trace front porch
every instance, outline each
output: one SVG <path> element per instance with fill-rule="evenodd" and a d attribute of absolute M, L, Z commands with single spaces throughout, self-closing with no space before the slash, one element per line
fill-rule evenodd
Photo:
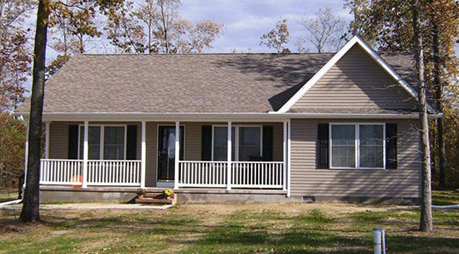
<path fill-rule="evenodd" d="M 288 138 L 289 121 L 275 122 L 240 122 L 226 121 L 204 122 L 178 121 L 172 122 L 148 121 L 122 123 L 118 122 L 109 123 L 92 121 L 72 122 L 46 122 L 46 141 L 45 158 L 41 160 L 40 181 L 42 188 L 59 188 L 64 187 L 85 190 L 91 190 L 95 188 L 123 188 L 130 191 L 139 188 L 172 187 L 177 192 L 202 192 L 208 190 L 217 193 L 221 191 L 228 193 L 247 193 L 262 191 L 289 194 Z M 117 144 L 110 140 L 109 133 L 113 131 L 111 126 L 126 126 L 118 129 L 119 136 L 112 140 L 124 140 Z M 118 154 L 116 159 L 106 158 L 113 154 Z M 72 137 L 72 127 L 76 134 L 78 138 Z M 71 154 L 74 149 L 76 154 L 73 159 Z M 69 143 L 67 150 L 62 143 Z M 118 146 L 117 150 L 111 149 Z"/>

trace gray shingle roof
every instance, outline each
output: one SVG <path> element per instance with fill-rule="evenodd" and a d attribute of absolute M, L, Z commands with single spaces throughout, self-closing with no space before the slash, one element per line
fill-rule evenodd
<path fill-rule="evenodd" d="M 333 56 L 333 54 L 316 54 L 200 54 L 178 55 L 80 55 L 73 58 L 56 74 L 46 84 L 44 112 L 206 112 L 252 112 L 259 113 L 277 110 Z M 384 59 L 409 82 L 413 79 L 411 75 L 412 59 L 409 55 L 384 55 Z M 28 100 L 19 108 L 18 112 L 28 111 Z"/>

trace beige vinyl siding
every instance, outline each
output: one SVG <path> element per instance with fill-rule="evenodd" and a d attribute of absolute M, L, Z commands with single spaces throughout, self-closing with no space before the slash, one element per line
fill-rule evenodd
<path fill-rule="evenodd" d="M 357 197 L 410 197 L 414 198 L 419 196 L 420 172 L 421 168 L 417 134 L 413 132 L 417 124 L 416 120 L 403 120 L 387 121 L 387 123 L 396 123 L 399 137 L 398 152 L 398 168 L 389 170 L 377 169 L 317 169 L 316 149 L 317 139 L 317 127 L 319 123 L 329 123 L 325 120 L 292 120 L 291 153 L 291 195 L 312 196 Z M 379 121 L 351 121 L 354 122 L 381 122 Z M 338 122 L 334 120 L 331 122 Z"/>
<path fill-rule="evenodd" d="M 416 105 L 414 99 L 358 45 L 354 45 L 322 78 L 293 105 L 292 110 L 321 109 L 340 109 L 344 108 L 353 109 L 399 109 L 401 110 L 414 109 Z"/>

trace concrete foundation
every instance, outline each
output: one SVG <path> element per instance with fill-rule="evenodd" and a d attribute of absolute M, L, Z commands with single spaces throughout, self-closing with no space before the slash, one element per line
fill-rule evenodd
<path fill-rule="evenodd" d="M 292 197 L 288 198 L 285 194 L 239 194 L 202 193 L 181 193 L 177 195 L 177 203 L 182 204 L 202 204 L 206 203 L 213 204 L 237 203 L 241 204 L 256 203 L 282 203 L 301 202 L 303 198 L 299 197 Z"/>
<path fill-rule="evenodd" d="M 80 203 L 103 202 L 117 202 L 124 203 L 132 201 L 137 195 L 135 191 L 104 191 L 84 190 L 78 189 L 74 190 L 70 189 L 62 190 L 63 189 L 52 190 L 46 189 L 48 190 L 40 190 L 40 203 Z"/>
<path fill-rule="evenodd" d="M 250 203 L 309 203 L 313 202 L 342 203 L 377 204 L 393 204 L 412 205 L 419 204 L 419 198 L 387 197 L 344 197 L 322 196 L 295 196 L 287 197 L 286 192 L 279 190 L 248 190 L 234 189 L 230 190 L 222 189 L 180 189 L 176 191 L 177 199 L 177 203 L 182 204 L 199 204 L 210 203 L 214 204 L 237 203 L 243 204 Z M 103 202 L 117 202 L 122 203 L 131 202 L 137 196 L 136 187 L 91 187 L 83 189 L 66 186 L 42 186 L 40 193 L 40 202 L 45 203 L 80 203 Z M 147 192 L 155 192 L 162 191 L 162 188 L 147 188 Z"/>

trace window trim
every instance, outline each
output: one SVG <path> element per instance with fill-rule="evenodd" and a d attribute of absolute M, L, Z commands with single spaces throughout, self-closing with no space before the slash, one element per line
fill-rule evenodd
<path fill-rule="evenodd" d="M 230 127 L 235 128 L 235 160 L 233 161 L 239 161 L 239 131 L 240 127 L 256 127 L 260 129 L 260 157 L 263 157 L 263 125 L 251 124 L 244 124 L 242 125 L 233 125 Z M 214 161 L 214 144 L 215 130 L 214 132 L 215 127 L 223 127 L 228 128 L 228 125 L 220 124 L 213 124 L 212 127 L 212 136 L 211 141 L 212 139 L 211 150 L 211 161 Z"/>
<path fill-rule="evenodd" d="M 368 169 L 375 170 L 387 170 L 386 165 L 386 123 L 376 122 L 330 122 L 329 125 L 329 169 L 360 169 L 364 170 Z M 360 167 L 360 125 L 378 125 L 383 126 L 383 167 Z M 333 167 L 332 160 L 333 156 L 332 141 L 332 129 L 334 125 L 353 125 L 355 129 L 355 167 Z"/>
<path fill-rule="evenodd" d="M 126 160 L 127 152 L 127 124 L 88 124 L 88 128 L 91 127 L 100 127 L 100 151 L 99 160 L 105 160 L 104 157 L 104 153 L 105 145 L 104 141 L 105 137 L 105 127 L 123 127 L 124 129 L 124 155 L 122 160 Z M 81 145 L 80 147 L 81 141 L 81 131 L 80 129 L 82 126 L 84 131 L 84 124 L 79 124 L 78 133 L 78 147 L 77 158 L 79 159 L 83 159 L 81 153 L 80 155 Z M 115 159 L 109 159 L 110 161 L 113 160 L 117 160 Z"/>

